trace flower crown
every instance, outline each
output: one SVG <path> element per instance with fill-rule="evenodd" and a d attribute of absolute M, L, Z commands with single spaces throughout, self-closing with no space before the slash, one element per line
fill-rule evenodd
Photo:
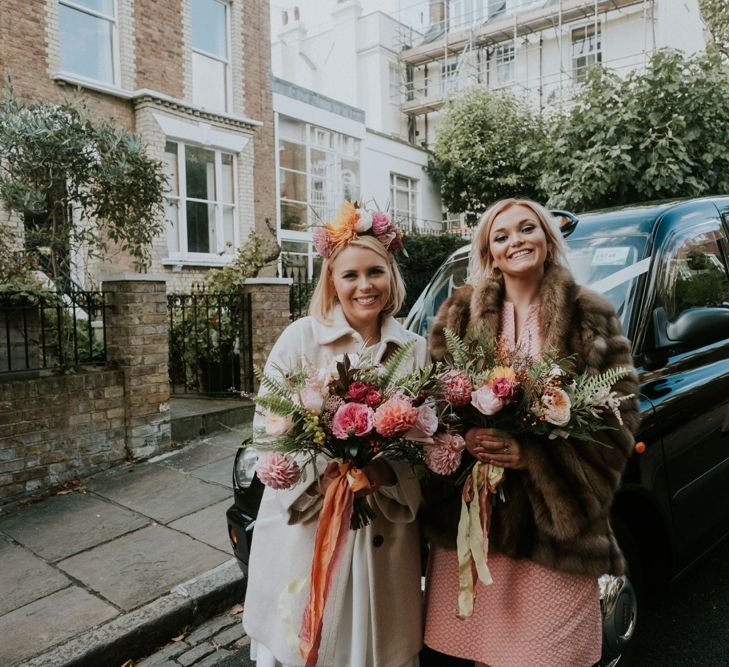
<path fill-rule="evenodd" d="M 389 214 L 381 211 L 370 212 L 357 204 L 345 200 L 334 219 L 320 226 L 315 226 L 312 230 L 313 243 L 318 254 L 327 260 L 336 248 L 346 245 L 362 236 L 373 236 L 383 244 L 387 250 L 394 254 L 400 252 L 403 248 L 403 235 L 401 230 L 393 223 Z"/>

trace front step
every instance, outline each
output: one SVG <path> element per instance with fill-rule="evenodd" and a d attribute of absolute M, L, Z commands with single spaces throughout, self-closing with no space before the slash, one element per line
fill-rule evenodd
<path fill-rule="evenodd" d="M 171 435 L 173 442 L 181 443 L 231 427 L 241 426 L 252 422 L 255 406 L 252 401 L 244 399 L 231 399 L 191 398 L 174 396 L 170 401 L 171 425 Z"/>

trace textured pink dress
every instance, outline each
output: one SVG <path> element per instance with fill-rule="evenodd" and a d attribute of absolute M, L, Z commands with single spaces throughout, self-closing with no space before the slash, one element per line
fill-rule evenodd
<path fill-rule="evenodd" d="M 431 648 L 446 654 L 476 661 L 494 667 L 589 667 L 601 658 L 601 618 L 597 578 L 590 576 L 574 575 L 552 570 L 527 560 L 516 560 L 498 553 L 488 554 L 488 563 L 494 582 L 486 587 L 475 578 L 474 614 L 466 619 L 458 619 L 458 567 L 456 551 L 434 547 L 429 560 L 425 592 L 426 615 L 425 643 Z M 517 342 L 515 338 L 514 305 L 505 301 L 502 313 L 500 338 L 502 343 L 534 356 L 541 354 L 541 338 L 539 328 L 539 305 L 533 305 Z"/>

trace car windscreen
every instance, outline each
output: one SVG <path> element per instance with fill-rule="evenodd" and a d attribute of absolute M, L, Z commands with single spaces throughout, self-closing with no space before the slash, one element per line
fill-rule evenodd
<path fill-rule="evenodd" d="M 646 238 L 641 236 L 601 237 L 590 236 L 576 239 L 567 239 L 568 250 L 567 257 L 570 268 L 577 282 L 602 292 L 612 303 L 626 328 L 630 302 L 637 278 L 647 267 L 640 264 L 645 248 Z M 427 336 L 440 306 L 456 288 L 465 283 L 468 266 L 468 255 L 460 255 L 443 265 L 414 306 L 406 321 L 406 326 L 423 336 Z"/>
<path fill-rule="evenodd" d="M 639 261 L 643 258 L 647 238 L 641 236 L 603 237 L 592 236 L 579 239 L 568 239 L 568 264 L 577 282 L 603 294 L 614 306 L 625 329 L 628 324 L 627 319 L 634 287 L 639 275 L 648 268 Z"/>

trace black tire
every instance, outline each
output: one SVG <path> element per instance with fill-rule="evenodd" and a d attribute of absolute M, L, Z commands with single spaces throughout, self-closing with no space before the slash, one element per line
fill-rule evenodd
<path fill-rule="evenodd" d="M 613 520 L 612 525 L 618 542 L 627 562 L 627 573 L 616 597 L 612 612 L 603 618 L 603 656 L 599 664 L 604 667 L 629 667 L 634 664 L 634 658 L 640 635 L 642 617 L 645 612 L 645 586 L 641 553 L 637 543 L 627 526 L 619 520 Z"/>

